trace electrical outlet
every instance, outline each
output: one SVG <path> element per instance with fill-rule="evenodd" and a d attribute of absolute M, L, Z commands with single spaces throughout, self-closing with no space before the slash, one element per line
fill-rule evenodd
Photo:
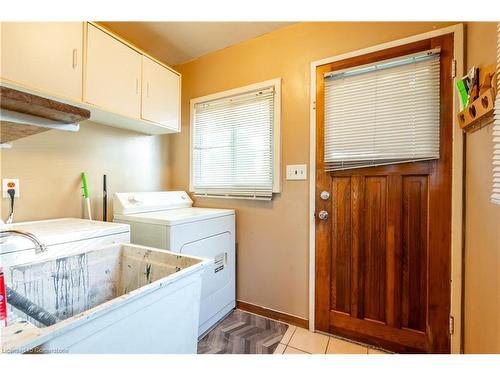
<path fill-rule="evenodd" d="M 302 164 L 300 165 L 287 165 L 286 170 L 286 176 L 287 180 L 306 180 L 307 178 L 307 166 L 306 164 Z"/>
<path fill-rule="evenodd" d="M 2 194 L 3 198 L 10 198 L 10 195 L 6 192 L 10 189 L 15 189 L 15 197 L 18 198 L 20 197 L 20 186 L 19 179 L 13 179 L 5 178 L 3 179 L 2 180 Z"/>

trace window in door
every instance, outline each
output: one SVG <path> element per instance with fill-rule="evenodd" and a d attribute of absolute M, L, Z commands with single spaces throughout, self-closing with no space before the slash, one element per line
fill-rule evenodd
<path fill-rule="evenodd" d="M 439 48 L 396 58 L 337 71 L 328 72 L 325 76 L 325 145 L 324 154 L 325 170 L 330 171 L 433 159 L 439 159 L 440 92 L 440 67 Z"/>

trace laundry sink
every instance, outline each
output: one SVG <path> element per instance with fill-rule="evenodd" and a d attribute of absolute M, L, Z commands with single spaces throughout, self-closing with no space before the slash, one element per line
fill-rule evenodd
<path fill-rule="evenodd" d="M 2 351 L 9 353 L 40 352 L 45 353 L 196 353 L 202 274 L 210 261 L 205 259 L 142 246 L 127 244 L 115 244 L 95 250 L 77 253 L 67 256 L 14 266 L 4 271 L 6 281 L 9 325 L 1 330 Z"/>

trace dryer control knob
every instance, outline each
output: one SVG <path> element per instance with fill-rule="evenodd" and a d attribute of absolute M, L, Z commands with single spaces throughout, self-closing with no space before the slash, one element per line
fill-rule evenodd
<path fill-rule="evenodd" d="M 137 205 L 142 203 L 142 200 L 139 198 L 133 195 L 132 195 L 128 197 L 128 200 L 130 204 L 132 204 Z"/>

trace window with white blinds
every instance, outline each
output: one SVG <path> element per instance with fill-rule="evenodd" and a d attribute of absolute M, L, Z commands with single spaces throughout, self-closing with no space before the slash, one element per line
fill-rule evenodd
<path fill-rule="evenodd" d="M 497 91 L 495 103 L 494 121 L 493 136 L 493 181 L 492 194 L 491 199 L 493 203 L 500 204 L 500 22 L 497 25 Z"/>
<path fill-rule="evenodd" d="M 420 53 L 338 71 L 328 72 L 325 77 L 324 143 L 324 156 L 325 170 L 330 171 L 366 167 L 439 158 L 440 102 L 440 60 L 439 49 Z"/>
<path fill-rule="evenodd" d="M 274 191 L 279 193 L 279 150 L 280 80 L 274 80 L 192 100 L 191 179 L 191 190 L 198 196 L 270 200 Z"/>

